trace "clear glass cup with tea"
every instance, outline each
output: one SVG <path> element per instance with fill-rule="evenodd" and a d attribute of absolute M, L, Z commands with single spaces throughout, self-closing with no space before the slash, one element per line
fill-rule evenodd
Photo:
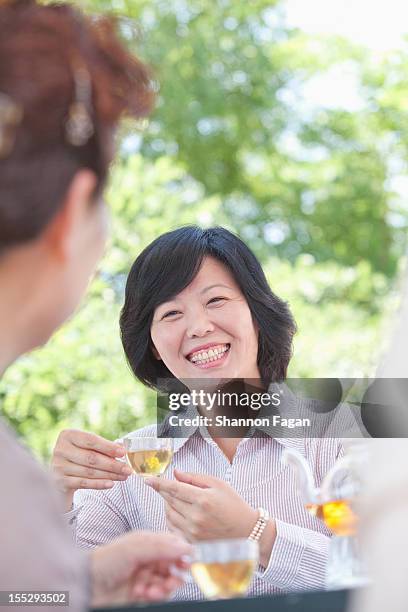
<path fill-rule="evenodd" d="M 145 478 L 155 476 L 161 476 L 165 471 L 171 462 L 173 455 L 173 438 L 142 437 L 136 434 L 129 434 L 121 440 L 126 452 L 126 459 L 128 464 L 135 474 L 137 474 Z"/>
<path fill-rule="evenodd" d="M 225 599 L 244 596 L 248 589 L 258 565 L 259 551 L 258 542 L 246 539 L 233 539 L 195 542 L 193 557 L 191 565 L 191 574 L 202 592 L 208 599 Z"/>

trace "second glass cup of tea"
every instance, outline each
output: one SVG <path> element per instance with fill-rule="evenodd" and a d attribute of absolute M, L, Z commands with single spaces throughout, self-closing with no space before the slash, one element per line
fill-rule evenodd
<path fill-rule="evenodd" d="M 257 542 L 247 539 L 229 539 L 225 540 L 204 541 L 195 543 L 191 571 L 192 576 L 202 592 L 209 599 L 223 599 L 244 596 L 247 591 L 258 564 L 259 551 Z"/>
<path fill-rule="evenodd" d="M 163 474 L 171 462 L 173 454 L 173 438 L 142 437 L 136 434 L 129 434 L 122 439 L 126 452 L 127 463 L 135 473 L 143 477 L 160 476 Z"/>

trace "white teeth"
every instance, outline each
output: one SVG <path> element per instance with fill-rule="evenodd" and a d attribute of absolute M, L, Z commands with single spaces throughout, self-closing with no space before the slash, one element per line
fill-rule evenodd
<path fill-rule="evenodd" d="M 223 354 L 230 348 L 226 345 L 220 345 L 220 346 L 208 349 L 208 352 L 204 351 L 194 354 L 190 359 L 191 362 L 197 365 L 203 365 L 213 361 L 215 361 L 221 358 Z"/>

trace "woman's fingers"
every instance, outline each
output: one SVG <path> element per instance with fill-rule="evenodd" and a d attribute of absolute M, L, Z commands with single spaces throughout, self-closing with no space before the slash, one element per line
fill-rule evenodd
<path fill-rule="evenodd" d="M 65 430 L 66 434 L 65 439 L 81 449 L 87 449 L 112 457 L 120 457 L 124 455 L 125 451 L 124 447 L 120 444 L 108 440 L 96 434 L 79 430 Z"/>
<path fill-rule="evenodd" d="M 181 500 L 176 497 L 172 497 L 167 493 L 160 493 L 168 506 L 180 514 L 181 516 L 186 517 L 191 513 L 192 505 L 191 503 L 185 502 Z"/>
<path fill-rule="evenodd" d="M 93 479 L 77 477 L 67 476 L 64 479 L 64 486 L 67 490 L 90 489 L 99 489 L 97 490 L 109 489 L 113 487 L 115 483 L 113 480 L 105 479 Z"/>
<path fill-rule="evenodd" d="M 169 531 L 175 535 L 179 537 L 181 537 L 188 540 L 188 536 L 185 533 L 185 532 L 179 529 L 172 525 L 170 521 L 168 521 L 167 524 Z"/>
<path fill-rule="evenodd" d="M 65 493 L 73 492 L 78 489 L 109 489 L 113 487 L 115 481 L 124 481 L 133 472 L 123 461 L 117 461 L 115 457 L 124 456 L 124 448 L 120 445 L 105 439 L 95 434 L 78 430 L 63 430 L 59 436 L 53 454 L 52 465 L 59 488 Z M 70 505 L 67 499 L 67 507 Z"/>
<path fill-rule="evenodd" d="M 76 430 L 68 430 L 68 432 L 62 432 L 66 435 L 59 437 L 57 444 L 54 450 L 53 462 L 55 467 L 64 467 L 65 463 L 69 462 L 83 467 L 119 475 L 129 475 L 133 472 L 125 463 L 118 461 L 112 457 L 112 453 L 123 454 L 123 452 L 119 453 L 115 448 L 121 448 L 105 439 L 103 447 L 100 441 L 102 438 L 86 432 L 80 432 Z M 110 452 L 111 454 L 107 455 L 97 449 L 102 447 Z M 94 449 L 90 448 L 90 444 L 94 444 Z M 91 441 L 90 437 L 99 439 Z M 85 448 L 79 445 L 85 443 Z"/>
<path fill-rule="evenodd" d="M 179 587 L 183 585 L 183 581 L 174 577 L 169 577 L 165 579 L 162 579 L 158 582 L 154 583 L 140 584 L 136 584 L 133 588 L 133 592 L 130 598 L 132 600 L 135 598 L 144 601 L 159 601 L 167 598 Z"/>
<path fill-rule="evenodd" d="M 170 571 L 170 567 L 168 563 L 158 562 L 150 566 L 141 568 L 135 575 L 133 586 L 133 596 L 142 599 L 146 599 L 152 601 L 165 598 L 169 595 L 177 588 L 183 584 L 183 580 L 178 577 L 173 575 Z"/>
<path fill-rule="evenodd" d="M 185 518 L 176 511 L 174 510 L 166 503 L 165 506 L 165 514 L 167 522 L 168 528 L 175 534 L 184 538 L 186 538 L 187 534 L 187 522 Z"/>
<path fill-rule="evenodd" d="M 101 470 L 115 474 L 125 474 L 129 475 L 132 471 L 127 464 L 105 456 L 97 452 L 80 449 L 72 446 L 65 451 L 65 459 L 70 462 L 88 468 Z"/>
<path fill-rule="evenodd" d="M 126 472 L 116 473 L 104 470 L 96 469 L 91 467 L 87 467 L 68 461 L 64 465 L 62 469 L 64 476 L 71 476 L 90 479 L 100 479 L 120 481 L 125 481 L 131 472 L 130 468 L 127 468 Z"/>
<path fill-rule="evenodd" d="M 154 477 L 150 477 L 145 480 L 145 484 L 151 487 L 156 491 L 161 494 L 165 493 L 171 497 L 175 497 L 187 503 L 194 504 L 197 499 L 197 487 L 174 480 L 170 480 L 165 478 Z"/>

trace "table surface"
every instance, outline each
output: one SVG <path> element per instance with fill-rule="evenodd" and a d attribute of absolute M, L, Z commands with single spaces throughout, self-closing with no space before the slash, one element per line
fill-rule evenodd
<path fill-rule="evenodd" d="M 276 596 L 272 596 L 211 601 L 203 601 L 169 602 L 162 604 L 157 604 L 137 606 L 133 605 L 116 608 L 97 608 L 98 612 L 112 612 L 117 609 L 123 612 L 144 612 L 175 612 L 175 610 L 183 612 L 245 612 L 249 609 L 254 612 L 345 612 L 349 594 L 347 590 L 336 591 L 299 593 L 294 593 Z"/>

